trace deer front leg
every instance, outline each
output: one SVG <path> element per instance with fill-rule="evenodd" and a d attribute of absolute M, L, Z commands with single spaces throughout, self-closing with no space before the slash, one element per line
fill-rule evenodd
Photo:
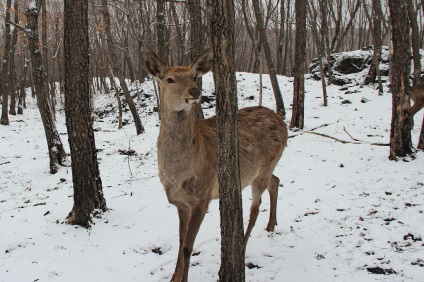
<path fill-rule="evenodd" d="M 191 256 L 195 239 L 198 233 L 201 224 L 207 211 L 208 207 L 209 201 L 204 201 L 193 207 L 192 207 L 190 219 L 187 230 L 187 233 L 184 242 L 183 250 L 184 268 L 181 282 L 187 282 Z"/>
<path fill-rule="evenodd" d="M 183 249 L 183 245 L 186 237 L 188 224 L 190 219 L 190 207 L 188 207 L 184 205 L 179 205 L 177 206 L 179 217 L 179 249 L 177 261 L 174 273 L 171 279 L 171 281 L 181 281 L 182 279 L 183 270 L 184 264 Z"/>

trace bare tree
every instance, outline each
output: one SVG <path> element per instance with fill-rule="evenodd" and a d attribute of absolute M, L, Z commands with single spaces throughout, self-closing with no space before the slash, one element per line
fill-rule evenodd
<path fill-rule="evenodd" d="M 212 26 L 212 43 L 214 54 L 214 65 L 213 70 L 217 100 L 216 105 L 217 119 L 218 159 L 219 200 L 221 223 L 221 265 L 219 273 L 219 281 L 244 281 L 245 275 L 243 237 L 243 222 L 239 165 L 237 131 L 237 92 L 234 63 L 234 21 L 235 15 L 234 2 L 229 0 L 220 0 L 215 2 L 213 9 Z"/>
<path fill-rule="evenodd" d="M 64 42 L 65 60 L 65 103 L 66 121 L 70 146 L 72 163 L 72 170 L 74 193 L 74 206 L 68 217 L 68 223 L 76 225 L 80 225 L 89 228 L 92 215 L 106 210 L 106 202 L 103 195 L 102 188 L 102 183 L 99 170 L 93 129 L 91 119 L 89 83 L 89 50 L 88 27 L 88 0 L 65 0 L 64 7 L 65 22 L 64 29 L 65 38 Z"/>
<path fill-rule="evenodd" d="M 2 101 L 2 112 L 0 122 L 0 124 L 5 125 L 9 125 L 8 106 L 10 86 L 9 75 L 9 70 L 10 52 L 9 52 L 11 44 L 11 31 L 10 27 L 11 11 L 11 0 L 7 0 L 6 3 L 5 27 L 5 49 L 2 67 L 1 79 Z"/>
<path fill-rule="evenodd" d="M 391 74 L 392 79 L 391 83 L 392 95 L 392 115 L 390 141 L 390 151 L 389 160 L 396 160 L 400 157 L 405 157 L 413 153 L 412 146 L 410 126 L 410 85 L 409 81 L 410 69 L 410 57 L 409 30 L 407 6 L 407 2 L 401 2 L 394 0 L 389 0 L 390 15 L 392 31 L 393 53 L 391 57 Z"/>
<path fill-rule="evenodd" d="M 65 165 L 66 154 L 54 121 L 51 108 L 50 102 L 48 98 L 48 86 L 45 72 L 43 66 L 43 61 L 41 49 L 39 45 L 38 19 L 40 7 L 40 3 L 38 0 L 34 0 L 34 5 L 30 5 L 26 11 L 27 25 L 27 35 L 29 42 L 29 47 L 31 55 L 32 69 L 33 74 L 35 91 L 37 98 L 37 104 L 40 112 L 46 136 L 50 160 L 50 173 L 54 174 L 58 171 L 59 165 Z"/>
<path fill-rule="evenodd" d="M 296 128 L 303 129 L 304 123 L 304 77 L 306 58 L 305 59 L 306 47 L 306 37 L 307 33 L 306 26 L 306 20 L 307 0 L 298 0 L 295 2 L 296 24 L 295 54 L 295 66 L 294 70 L 293 91 L 293 108 L 291 121 L 290 128 Z"/>
<path fill-rule="evenodd" d="M 257 23 L 257 26 L 261 41 L 262 46 L 264 49 L 264 53 L 267 64 L 269 74 L 276 102 L 276 111 L 282 115 L 285 119 L 286 114 L 283 100 L 279 85 L 276 74 L 276 72 L 271 56 L 271 52 L 270 47 L 266 33 L 266 28 L 264 24 L 263 18 L 261 13 L 259 0 L 253 0 L 252 2 Z"/>
<path fill-rule="evenodd" d="M 128 87 L 122 72 L 115 50 L 113 43 L 111 30 L 110 19 L 110 15 L 109 10 L 107 4 L 107 0 L 102 0 L 102 11 L 103 15 L 104 27 L 106 33 L 107 49 L 111 57 L 112 66 L 114 75 L 117 75 L 124 93 L 126 100 L 132 114 L 136 128 L 137 135 L 144 132 L 144 128 L 134 103 L 128 89 Z"/>
<path fill-rule="evenodd" d="M 381 57 L 382 43 L 382 13 L 381 4 L 380 0 L 372 0 L 372 9 L 371 13 L 369 12 L 366 4 L 364 0 L 363 2 L 364 11 L 369 21 L 370 28 L 373 40 L 374 46 L 374 50 L 372 60 L 368 74 L 364 80 L 363 84 L 367 85 L 375 82 L 376 77 L 378 78 L 379 88 L 379 95 L 383 95 L 383 87 L 382 83 L 380 70 L 379 65 Z"/>
<path fill-rule="evenodd" d="M 421 63 L 420 50 L 419 52 L 420 47 L 419 45 L 420 37 L 417 20 L 417 12 L 415 8 L 414 3 L 412 0 L 407 0 L 408 10 L 408 14 L 410 22 L 411 28 L 411 37 L 413 57 L 414 68 L 413 70 L 414 84 L 418 83 L 420 81 L 421 75 Z"/>

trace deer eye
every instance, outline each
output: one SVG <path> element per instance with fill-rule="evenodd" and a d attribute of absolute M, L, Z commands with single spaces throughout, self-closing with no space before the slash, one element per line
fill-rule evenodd
<path fill-rule="evenodd" d="M 194 77 L 194 82 L 196 82 L 197 77 Z"/>
<path fill-rule="evenodd" d="M 167 78 L 167 82 L 171 84 L 171 83 L 175 83 L 175 81 L 171 78 Z"/>

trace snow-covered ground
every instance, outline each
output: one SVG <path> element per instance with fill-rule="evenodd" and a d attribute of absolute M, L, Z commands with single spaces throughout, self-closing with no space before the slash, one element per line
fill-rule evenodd
<path fill-rule="evenodd" d="M 347 94 L 337 86 L 329 87 L 329 107 L 322 107 L 321 82 L 308 79 L 306 83 L 305 131 L 322 126 L 314 131 L 352 142 L 350 135 L 365 142 L 361 144 L 342 144 L 331 139 L 306 133 L 290 132 L 292 137 L 275 172 L 281 180 L 277 214 L 278 225 L 272 234 L 264 230 L 268 219 L 269 199 L 265 192 L 259 217 L 248 244 L 246 254 L 246 281 L 424 281 L 424 152 L 417 152 L 415 160 L 388 161 L 389 147 L 373 145 L 369 143 L 388 143 L 390 134 L 391 94 L 380 96 L 371 88 L 354 86 L 348 90 L 358 93 Z M 129 111 L 123 113 L 128 122 L 121 131 L 117 129 L 116 99 L 110 94 L 95 95 L 94 104 L 99 115 L 94 124 L 103 188 L 109 210 L 88 230 L 80 227 L 67 225 L 65 220 L 73 205 L 71 168 L 62 167 L 56 175 L 50 175 L 46 142 L 39 113 L 32 98 L 28 98 L 28 109 L 20 116 L 10 116 L 10 126 L 0 126 L 0 281 L 169 281 L 174 269 L 178 250 L 178 215 L 175 207 L 169 204 L 158 177 L 156 158 L 156 141 L 159 125 L 158 115 L 152 110 L 155 104 L 152 82 L 148 81 L 140 86 L 143 91 L 136 100 L 139 113 L 146 129 L 144 134 L 137 136 Z M 220 262 L 220 237 L 218 201 L 213 201 L 210 206 L 195 243 L 189 276 L 189 281 L 217 281 Z M 239 107 L 258 104 L 258 75 L 239 72 L 237 76 L 239 93 Z M 287 118 L 291 118 L 292 78 L 279 77 L 287 110 Z M 69 153 L 64 113 L 61 109 L 57 116 L 57 127 Z M 274 109 L 273 96 L 268 78 L 264 77 L 264 104 Z M 247 226 L 251 192 L 249 187 L 243 191 L 244 223 Z M 423 114 L 423 110 L 416 115 L 412 138 L 416 147 Z M 204 94 L 209 96 L 213 94 L 212 74 L 204 77 Z M 204 103 L 207 116 L 214 115 L 214 108 Z M 122 155 L 119 150 L 135 150 L 136 155 Z"/>

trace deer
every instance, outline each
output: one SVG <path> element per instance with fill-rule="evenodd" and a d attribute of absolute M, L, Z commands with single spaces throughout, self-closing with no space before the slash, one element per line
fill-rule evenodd
<path fill-rule="evenodd" d="M 413 118 L 415 114 L 421 110 L 424 106 L 424 80 L 422 79 L 416 83 L 412 88 L 411 95 L 411 99 L 412 99 L 414 103 L 411 108 L 410 110 L 411 122 L 411 129 L 414 125 Z"/>
<path fill-rule="evenodd" d="M 190 66 L 179 66 L 165 67 L 162 63 L 157 54 L 149 50 L 145 51 L 144 65 L 147 71 L 158 83 L 160 90 L 160 108 L 161 118 L 157 143 L 157 154 L 159 177 L 170 203 L 176 206 L 179 218 L 179 250 L 175 270 L 170 281 L 187 281 L 191 256 L 195 239 L 211 201 L 219 198 L 216 121 L 216 117 L 197 120 L 193 106 L 201 102 L 201 93 L 196 84 L 196 79 L 209 72 L 213 64 L 213 53 L 211 49 L 202 53 Z M 276 214 L 278 191 L 280 180 L 273 172 L 287 144 L 288 135 L 287 126 L 280 115 L 267 108 L 260 106 L 254 106 L 238 110 L 238 135 L 241 188 L 251 185 L 252 189 L 252 201 L 249 221 L 244 237 L 244 248 L 247 242 L 257 218 L 263 192 L 267 189 L 270 197 L 270 210 L 269 219 L 266 230 L 272 232 L 277 224 Z"/>

